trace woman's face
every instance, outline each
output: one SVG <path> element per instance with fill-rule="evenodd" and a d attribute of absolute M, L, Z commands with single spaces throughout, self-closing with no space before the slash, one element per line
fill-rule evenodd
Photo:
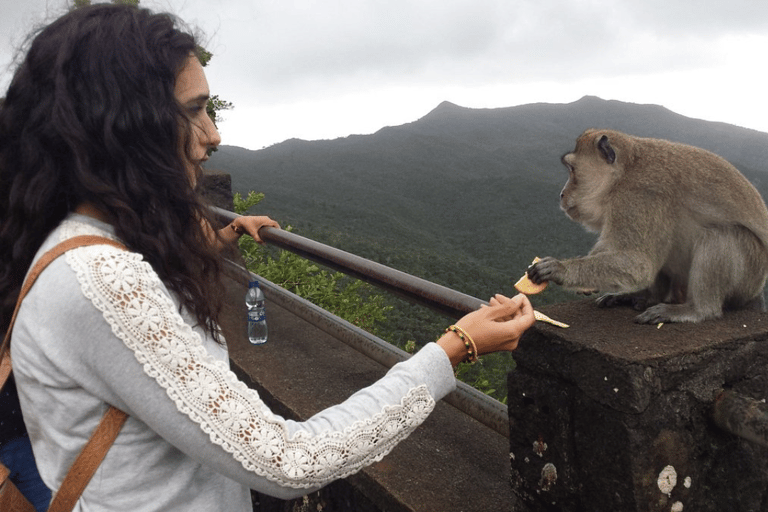
<path fill-rule="evenodd" d="M 175 97 L 190 121 L 192 130 L 185 158 L 187 165 L 187 170 L 192 186 L 196 186 L 202 163 L 208 159 L 208 150 L 221 144 L 221 138 L 213 122 L 206 112 L 207 103 L 210 95 L 209 88 L 202 66 L 195 55 L 190 55 L 181 71 L 177 77 L 174 92 Z"/>

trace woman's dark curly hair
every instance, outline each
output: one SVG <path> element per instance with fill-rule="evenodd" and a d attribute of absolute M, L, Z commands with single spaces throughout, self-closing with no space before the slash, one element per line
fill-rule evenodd
<path fill-rule="evenodd" d="M 216 323 L 221 305 L 217 285 L 221 269 L 201 223 L 210 215 L 185 172 L 186 150 L 191 132 L 190 122 L 174 96 L 175 79 L 191 55 L 199 50 L 194 36 L 179 30 L 174 17 L 126 5 L 99 4 L 75 9 L 41 30 L 33 39 L 27 53 L 15 73 L 0 110 L 0 331 L 5 332 L 25 274 L 38 248 L 53 229 L 81 203 L 90 203 L 109 216 L 119 238 L 133 251 L 140 253 L 207 331 L 217 338 Z"/>

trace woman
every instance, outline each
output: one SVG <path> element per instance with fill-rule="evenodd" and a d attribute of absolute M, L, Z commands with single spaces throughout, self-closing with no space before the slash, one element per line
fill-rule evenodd
<path fill-rule="evenodd" d="M 195 190 L 201 163 L 221 139 L 204 109 L 209 92 L 193 38 L 175 27 L 173 18 L 126 6 L 98 5 L 74 10 L 39 32 L 15 75 L 0 114 L 0 290 L 3 328 L 7 325 L 13 300 L 31 263 L 54 244 L 81 233 L 114 237 L 126 245 L 126 251 L 103 245 L 74 249 L 52 263 L 41 275 L 23 303 L 13 331 L 12 353 L 19 396 L 42 478 L 51 489 L 57 489 L 70 464 L 110 404 L 129 414 L 128 420 L 78 503 L 82 510 L 250 510 L 249 488 L 281 498 L 301 496 L 380 459 L 424 420 L 437 401 L 455 387 L 452 366 L 469 357 L 470 337 L 480 353 L 515 349 L 520 336 L 535 320 L 527 298 L 495 296 L 488 306 L 461 318 L 456 328 L 394 368 L 378 382 L 302 423 L 277 417 L 228 370 L 227 350 L 215 326 L 219 307 L 217 246 L 231 243 L 244 231 L 258 240 L 258 228 L 276 223 L 265 217 L 245 217 L 215 234 Z"/>

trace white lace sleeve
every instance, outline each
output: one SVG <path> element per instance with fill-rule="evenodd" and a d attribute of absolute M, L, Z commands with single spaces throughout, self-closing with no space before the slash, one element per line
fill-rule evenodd
<path fill-rule="evenodd" d="M 362 420 L 348 420 L 344 428 L 322 431 L 300 430 L 291 435 L 286 421 L 272 413 L 261 400 L 256 392 L 239 381 L 224 362 L 215 358 L 205 350 L 200 335 L 187 324 L 155 272 L 139 255 L 103 246 L 79 248 L 67 253 L 67 261 L 76 274 L 84 294 L 102 314 L 114 333 L 134 354 L 146 374 L 162 387 L 178 409 L 207 434 L 212 442 L 227 452 L 247 470 L 280 485 L 295 488 L 319 487 L 335 479 L 344 477 L 381 458 L 423 421 L 436 405 L 426 386 L 414 384 L 399 397 L 396 403 L 380 404 L 377 412 Z"/>

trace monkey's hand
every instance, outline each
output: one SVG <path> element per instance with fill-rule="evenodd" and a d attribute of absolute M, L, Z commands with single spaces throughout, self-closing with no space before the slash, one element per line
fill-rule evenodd
<path fill-rule="evenodd" d="M 546 281 L 550 281 L 559 285 L 563 284 L 566 268 L 562 262 L 552 257 L 546 257 L 531 265 L 527 270 L 527 274 L 530 280 L 536 284 L 540 284 Z"/>

